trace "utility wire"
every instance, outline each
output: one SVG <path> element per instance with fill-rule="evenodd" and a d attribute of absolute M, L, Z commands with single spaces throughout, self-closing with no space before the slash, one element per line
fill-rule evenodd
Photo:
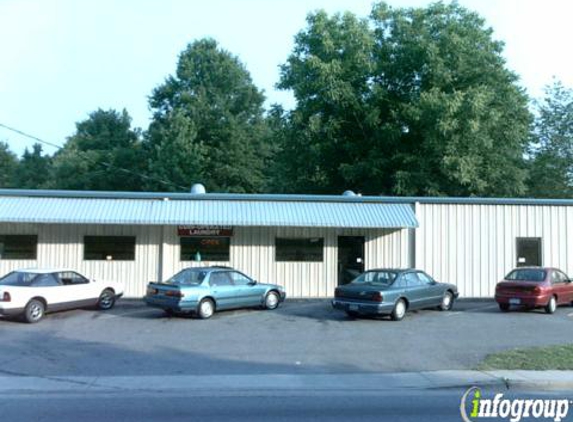
<path fill-rule="evenodd" d="M 86 160 L 91 162 L 92 164 L 105 166 L 107 170 L 114 170 L 133 175 L 143 178 L 143 179 L 158 182 L 164 185 L 175 187 L 180 189 L 187 190 L 187 187 L 175 184 L 175 183 L 152 177 L 146 175 L 113 165 L 110 163 L 103 161 L 96 161 L 82 151 L 78 151 Z M 0 126 L 8 130 L 41 143 L 55 148 L 59 150 L 63 149 L 63 146 L 49 142 L 4 124 L 0 122 Z"/>

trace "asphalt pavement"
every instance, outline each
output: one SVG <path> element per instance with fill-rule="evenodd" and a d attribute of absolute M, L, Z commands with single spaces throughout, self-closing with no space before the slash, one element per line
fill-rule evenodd
<path fill-rule="evenodd" d="M 112 311 L 78 310 L 53 314 L 37 324 L 0 320 L 2 347 L 0 351 L 0 375 L 66 376 L 203 375 L 367 373 L 405 372 L 473 369 L 487 354 L 514 348 L 568 343 L 573 336 L 573 308 L 561 306 L 553 316 L 540 311 L 501 313 L 493 301 L 459 301 L 452 312 L 428 310 L 409 313 L 403 321 L 394 322 L 386 318 L 350 319 L 344 313 L 332 309 L 327 301 L 288 301 L 275 311 L 245 310 L 218 313 L 211 319 L 206 321 L 185 317 L 169 317 L 160 310 L 145 307 L 142 303 L 123 301 Z"/>
<path fill-rule="evenodd" d="M 116 391 L 107 394 L 47 393 L 1 395 L 0 402 L 3 420 L 14 422 L 42 421 L 47 422 L 87 422 L 116 421 L 129 422 L 214 421 L 387 421 L 395 422 L 413 421 L 462 421 L 460 407 L 464 391 L 460 389 L 442 390 L 351 391 L 276 391 L 270 390 L 256 392 L 219 390 L 199 391 L 193 389 L 161 391 L 141 394 L 130 391 Z M 571 392 L 504 391 L 504 399 L 527 399 L 562 400 L 571 398 Z M 483 390 L 483 395 L 492 395 L 498 391 Z M 487 421 L 509 420 L 488 418 Z"/>

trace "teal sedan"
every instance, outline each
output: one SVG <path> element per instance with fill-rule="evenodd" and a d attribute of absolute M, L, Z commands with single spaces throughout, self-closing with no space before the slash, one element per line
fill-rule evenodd
<path fill-rule="evenodd" d="M 184 269 L 163 283 L 152 282 L 148 284 L 146 295 L 144 299 L 148 306 L 162 309 L 169 314 L 185 313 L 198 315 L 202 319 L 210 318 L 216 311 L 249 307 L 262 307 L 266 309 L 275 309 L 285 300 L 286 294 L 283 288 L 277 285 L 260 283 L 244 274 L 229 267 L 196 267 Z"/>
<path fill-rule="evenodd" d="M 370 315 L 388 315 L 395 321 L 402 320 L 408 310 L 420 309 L 437 307 L 441 310 L 448 311 L 452 309 L 454 301 L 459 295 L 456 285 L 437 282 L 423 271 L 415 270 L 375 269 L 363 273 L 347 285 L 339 286 L 335 291 L 335 297 L 332 302 L 332 307 L 345 311 L 349 316 Z"/>

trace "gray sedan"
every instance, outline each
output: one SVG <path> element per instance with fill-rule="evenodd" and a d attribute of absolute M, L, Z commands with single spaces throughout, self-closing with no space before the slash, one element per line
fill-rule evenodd
<path fill-rule="evenodd" d="M 350 284 L 338 287 L 335 292 L 335 297 L 332 302 L 332 307 L 345 311 L 349 316 L 368 315 L 389 315 L 394 320 L 402 320 L 408 310 L 438 307 L 442 310 L 446 311 L 451 309 L 455 300 L 458 296 L 457 286 L 451 284 L 439 283 L 422 271 L 416 270 L 376 269 L 365 272 L 353 280 Z"/>

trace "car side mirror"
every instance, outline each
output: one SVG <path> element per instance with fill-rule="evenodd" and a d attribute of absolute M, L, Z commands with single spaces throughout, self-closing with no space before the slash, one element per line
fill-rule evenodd
<path fill-rule="evenodd" d="M 256 280 L 252 280 L 247 284 L 253 286 L 257 284 L 257 281 Z"/>

